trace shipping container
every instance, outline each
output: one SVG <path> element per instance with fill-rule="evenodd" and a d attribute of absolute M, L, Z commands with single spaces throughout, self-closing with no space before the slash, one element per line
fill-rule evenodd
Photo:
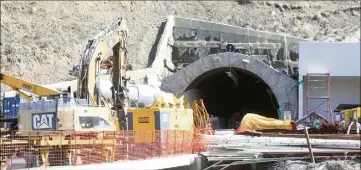
<path fill-rule="evenodd" d="M 4 117 L 7 118 L 16 118 L 18 115 L 19 109 L 20 97 L 18 96 L 14 97 L 7 97 L 3 98 L 2 105 L 2 112 Z"/>

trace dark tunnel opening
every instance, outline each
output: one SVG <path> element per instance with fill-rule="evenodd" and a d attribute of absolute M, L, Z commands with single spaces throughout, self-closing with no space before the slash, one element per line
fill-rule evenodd
<path fill-rule="evenodd" d="M 278 111 L 279 106 L 276 98 L 269 86 L 259 77 L 253 73 L 249 72 L 249 71 L 237 68 L 232 68 L 232 73 L 237 76 L 233 79 L 225 72 L 230 72 L 231 68 L 220 68 L 208 72 L 201 75 L 188 86 L 188 89 L 197 89 L 201 92 L 202 96 L 201 96 L 209 114 L 219 118 L 222 129 L 232 129 L 237 128 L 244 115 L 248 113 L 254 113 L 273 118 L 278 118 Z M 237 86 L 234 85 L 238 81 Z"/>

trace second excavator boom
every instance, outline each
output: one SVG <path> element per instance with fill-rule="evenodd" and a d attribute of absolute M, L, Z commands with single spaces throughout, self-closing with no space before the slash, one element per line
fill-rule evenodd
<path fill-rule="evenodd" d="M 22 97 L 29 101 L 31 100 L 31 98 L 20 90 L 21 90 L 40 96 L 49 98 L 53 97 L 58 96 L 62 93 L 61 92 L 45 87 L 41 85 L 15 77 L 7 74 L 1 73 L 0 74 L 0 82 L 9 86 L 13 89 L 19 92 Z"/>

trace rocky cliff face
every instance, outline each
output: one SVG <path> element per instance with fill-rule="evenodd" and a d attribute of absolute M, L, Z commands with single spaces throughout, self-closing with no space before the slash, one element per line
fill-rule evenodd
<path fill-rule="evenodd" d="M 147 67 L 149 57 L 154 56 L 155 50 L 154 45 L 162 22 L 167 16 L 172 14 L 178 16 L 228 24 L 249 28 L 287 34 L 301 38 L 323 41 L 359 41 L 360 17 L 360 4 L 356 1 L 314 2 L 310 1 L 298 2 L 252 2 L 246 3 L 242 2 L 190 1 L 168 2 L 146 1 L 82 2 L 21 2 L 1 1 L 1 71 L 29 80 L 39 83 L 51 83 L 73 79 L 75 79 L 67 74 L 74 61 L 84 49 L 88 39 L 98 32 L 101 27 L 119 17 L 125 18 L 128 22 L 130 31 L 128 61 L 135 69 Z"/>

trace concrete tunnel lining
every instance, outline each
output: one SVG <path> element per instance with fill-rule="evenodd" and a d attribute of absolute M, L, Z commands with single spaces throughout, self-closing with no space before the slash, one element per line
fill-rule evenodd
<path fill-rule="evenodd" d="M 276 101 L 273 102 L 279 106 L 282 113 L 286 110 L 291 111 L 291 118 L 296 121 L 297 117 L 298 104 L 297 97 L 297 88 L 294 88 L 296 81 L 267 65 L 261 61 L 242 54 L 225 52 L 227 53 L 219 53 L 203 57 L 184 68 L 169 76 L 162 80 L 161 90 L 172 93 L 179 97 L 183 95 L 190 100 L 197 99 L 198 95 L 194 96 L 196 91 L 197 86 L 195 82 L 205 81 L 201 79 L 206 75 L 208 75 L 213 72 L 213 76 L 218 72 L 225 68 L 233 68 L 242 74 L 249 73 L 249 78 L 259 78 L 265 84 L 265 88 L 269 87 L 273 93 Z M 259 113 L 272 117 L 278 117 L 271 114 L 263 113 Z"/>
<path fill-rule="evenodd" d="M 277 109 L 279 108 L 276 98 L 268 85 L 256 75 L 246 70 L 236 68 L 222 67 L 207 72 L 199 76 L 187 87 L 186 91 L 189 91 L 190 89 L 199 91 L 197 97 L 202 98 L 207 109 L 208 113 L 218 117 L 222 117 L 222 119 L 229 119 L 234 113 L 239 113 L 239 118 L 241 118 L 248 113 L 259 113 L 267 117 L 274 118 L 279 118 Z M 231 69 L 235 79 L 230 78 L 226 73 L 230 71 Z M 228 122 L 223 125 L 227 127 Z M 236 117 L 232 118 L 236 120 Z"/>

